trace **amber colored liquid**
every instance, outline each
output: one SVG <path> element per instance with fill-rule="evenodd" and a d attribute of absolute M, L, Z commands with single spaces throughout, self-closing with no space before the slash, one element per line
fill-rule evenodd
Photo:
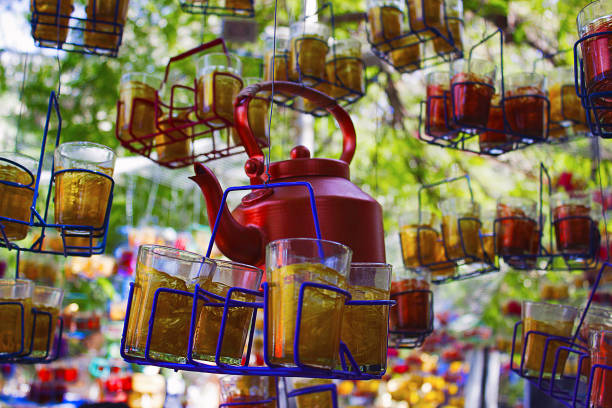
<path fill-rule="evenodd" d="M 478 218 L 473 215 L 469 216 L 465 214 L 460 221 L 456 216 L 444 215 L 442 225 L 447 254 L 450 259 L 461 259 L 469 256 L 473 257 L 477 257 L 480 244 L 479 232 L 480 224 L 478 220 L 471 218 Z"/>
<path fill-rule="evenodd" d="M 47 315 L 43 314 L 36 314 L 36 323 L 34 328 L 34 332 L 32 352 L 31 357 L 42 357 L 49 356 L 53 353 L 54 339 L 56 329 L 58 322 L 59 308 L 42 305 L 34 305 L 38 312 L 45 312 L 51 314 L 51 322 Z M 51 329 L 49 332 L 49 325 Z"/>
<path fill-rule="evenodd" d="M 401 11 L 394 7 L 385 6 L 387 7 L 373 7 L 368 10 L 368 17 L 370 33 L 370 41 L 378 48 L 384 52 L 388 51 L 392 48 L 390 40 L 400 36 L 402 31 L 402 22 L 403 16 Z"/>
<path fill-rule="evenodd" d="M 482 245 L 479 245 L 478 250 L 478 258 L 487 262 L 493 262 L 495 259 L 495 240 L 493 235 L 486 235 L 482 237 Z"/>
<path fill-rule="evenodd" d="M 68 225 L 90 226 L 98 229 L 103 227 L 112 184 L 111 180 L 101 175 L 87 172 L 73 171 L 68 171 L 57 175 L 55 183 L 55 220 L 57 224 Z M 112 176 L 112 168 L 100 168 L 96 171 Z M 57 166 L 56 171 L 64 170 Z M 82 233 L 88 233 L 84 231 L 76 231 Z"/>
<path fill-rule="evenodd" d="M 295 398 L 296 402 L 297 408 L 332 408 L 333 406 L 332 395 L 330 391 L 323 391 L 325 392 L 320 392 L 301 395 Z M 310 379 L 312 380 L 296 381 L 294 384 L 295 389 L 299 389 L 321 385 L 331 384 L 331 380 L 317 379 Z"/>
<path fill-rule="evenodd" d="M 492 151 L 496 149 L 500 152 L 511 150 L 511 146 L 509 143 L 511 139 L 508 135 L 504 133 L 503 108 L 500 106 L 491 106 L 489 112 L 487 124 L 487 128 L 492 130 L 488 130 L 479 134 L 479 144 L 481 151 Z"/>
<path fill-rule="evenodd" d="M 289 57 L 290 77 L 294 81 L 300 81 L 308 85 L 312 85 L 325 78 L 326 72 L 325 59 L 329 48 L 326 42 L 322 39 L 311 37 L 299 37 L 291 40 L 291 48 Z"/>
<path fill-rule="evenodd" d="M 240 365 L 254 309 L 246 307 L 232 307 L 228 310 L 220 356 L 220 360 L 225 363 Z M 204 306 L 199 310 L 194 343 L 194 357 L 199 360 L 214 361 L 224 309 L 224 307 Z M 225 297 L 230 287 L 218 282 L 209 282 L 202 288 L 212 293 Z M 251 302 L 255 301 L 255 296 L 239 293 L 234 293 L 231 299 L 240 301 Z"/>
<path fill-rule="evenodd" d="M 89 0 L 87 8 L 86 7 L 88 21 L 86 23 L 86 27 L 87 31 L 84 32 L 84 42 L 86 46 L 107 49 L 115 49 L 119 44 L 119 35 L 121 31 L 121 26 L 125 24 L 128 5 L 128 0 L 95 0 L 95 8 L 94 5 L 94 0 Z"/>
<path fill-rule="evenodd" d="M 436 137 L 443 137 L 452 131 L 453 126 L 452 119 L 451 102 L 449 92 L 441 85 L 432 84 L 427 86 L 427 101 L 426 122 L 429 128 L 429 135 Z"/>
<path fill-rule="evenodd" d="M 586 88 L 586 92 L 589 96 L 597 92 L 608 92 L 612 91 L 612 64 L 611 59 L 612 39 L 610 34 L 600 34 L 581 43 L 582 51 L 584 58 L 584 65 Z M 612 122 L 612 98 L 607 97 L 590 98 L 589 103 L 595 108 L 594 113 L 602 131 L 607 132 L 611 132 Z M 610 31 L 612 26 L 612 18 L 608 15 L 593 22 L 588 26 L 584 35 L 588 35 Z"/>
<path fill-rule="evenodd" d="M 547 337 L 539 334 L 531 333 L 526 342 L 525 362 L 524 367 L 529 370 L 539 373 L 542 361 L 545 357 L 544 373 L 552 374 L 555 357 L 557 350 L 562 346 L 567 346 L 567 343 L 556 341 L 550 341 L 545 356 L 544 351 L 546 344 Z M 525 342 L 525 334 L 531 331 L 536 331 L 545 333 L 549 335 L 566 337 L 570 336 L 574 324 L 573 321 L 560 321 L 546 322 L 540 321 L 530 318 L 524 318 L 524 344 Z M 562 374 L 568 354 L 567 350 L 559 353 L 558 364 L 556 370 L 556 374 Z"/>
<path fill-rule="evenodd" d="M 586 123 L 586 112 L 582 107 L 581 102 L 575 92 L 573 84 L 566 84 L 556 83 L 551 85 L 549 90 L 550 110 L 550 120 L 553 122 L 575 121 L 581 123 Z"/>
<path fill-rule="evenodd" d="M 22 332 L 21 309 L 18 305 L 10 304 L 12 305 L 0 305 L 0 353 L 18 353 L 21 347 Z M 22 304 L 24 308 L 23 315 L 23 345 L 22 354 L 28 353 L 30 347 L 32 331 L 31 306 L 31 298 L 23 299 L 12 299 L 0 298 L 0 302 L 18 302 Z"/>
<path fill-rule="evenodd" d="M 443 277 L 447 276 L 454 275 L 456 271 L 456 264 L 450 261 L 445 251 L 444 245 L 440 239 L 437 239 L 434 244 L 435 259 L 434 259 L 435 265 L 431 266 L 431 273 L 433 277 Z"/>
<path fill-rule="evenodd" d="M 410 27 L 414 31 L 419 31 L 423 30 L 427 27 L 437 29 L 440 33 L 444 33 L 446 30 L 444 20 L 444 2 L 441 0 L 408 0 L 408 11 Z M 432 36 L 432 33 L 423 33 L 423 35 Z"/>
<path fill-rule="evenodd" d="M 33 191 L 26 188 L 11 186 L 0 183 L 0 216 L 6 217 L 26 222 L 30 222 L 30 209 L 33 199 Z M 12 165 L 8 165 L 0 163 L 0 180 L 29 185 L 33 178 L 25 171 Z M 25 238 L 29 230 L 29 226 L 9 221 L 0 221 L 0 243 L 3 243 L 2 227 L 7 239 L 13 241 L 17 241 Z M 33 189 L 34 184 L 30 185 Z"/>
<path fill-rule="evenodd" d="M 557 250 L 564 254 L 588 254 L 593 252 L 594 240 L 592 236 L 592 228 L 595 224 L 590 217 L 590 207 L 579 205 L 566 204 L 555 207 L 553 214 L 555 222 L 555 234 Z M 572 217 L 580 217 L 578 218 L 570 218 Z"/>
<path fill-rule="evenodd" d="M 404 37 L 398 41 L 397 49 L 392 50 L 389 54 L 392 63 L 396 68 L 402 72 L 407 72 L 420 69 L 421 50 L 420 46 L 415 37 Z M 408 45 L 404 46 L 404 44 L 412 44 Z"/>
<path fill-rule="evenodd" d="M 203 120 L 209 120 L 207 124 L 218 127 L 230 124 L 234 124 L 233 107 L 234 100 L 242 88 L 242 81 L 236 76 L 230 73 L 215 71 L 199 77 L 197 84 L 198 112 L 198 117 Z"/>
<path fill-rule="evenodd" d="M 387 338 L 387 325 L 389 309 L 388 305 L 356 306 L 346 305 L 342 321 L 341 339 L 347 346 L 351 354 L 362 371 L 373 374 L 380 374 L 386 366 Z M 389 300 L 389 292 L 372 287 L 352 286 L 348 288 L 354 300 Z"/>
<path fill-rule="evenodd" d="M 156 90 L 152 87 L 141 82 L 135 81 L 129 81 L 121 84 L 120 93 L 120 101 L 118 119 L 119 135 L 119 139 L 128 142 L 132 142 L 136 137 L 137 139 L 152 135 L 156 132 L 155 113 Z M 147 146 L 151 142 L 142 141 Z"/>
<path fill-rule="evenodd" d="M 285 51 L 277 50 L 276 55 L 271 51 L 266 52 L 265 56 L 264 67 L 264 76 L 266 81 L 288 81 L 288 65 L 289 54 Z M 274 62 L 274 66 L 272 70 L 272 68 Z"/>
<path fill-rule="evenodd" d="M 454 42 L 452 47 L 447 40 L 441 37 L 436 37 L 433 41 L 434 49 L 437 54 L 447 54 L 456 50 L 460 52 L 463 51 L 463 29 L 462 25 L 460 21 L 455 19 L 447 19 L 448 31 L 445 26 L 444 29 L 441 33 L 445 35 L 448 39 Z"/>
<path fill-rule="evenodd" d="M 269 316 L 270 324 L 268 330 L 270 359 L 272 363 L 285 366 L 294 366 L 294 343 L 299 292 L 302 282 L 315 282 L 346 288 L 346 279 L 336 271 L 321 264 L 302 263 L 284 266 L 277 269 L 269 270 Z M 316 288 L 308 288 L 305 293 L 302 311 L 299 344 L 299 355 L 301 363 L 319 367 L 335 368 L 339 355 L 339 346 L 341 323 L 344 309 L 345 297 L 338 293 Z"/>
<path fill-rule="evenodd" d="M 239 15 L 243 15 L 248 14 L 253 9 L 253 5 L 251 4 L 251 0 L 225 0 L 225 7 L 228 9 L 233 9 L 234 12 Z"/>
<path fill-rule="evenodd" d="M 171 119 L 166 115 L 161 118 L 157 125 L 160 131 L 169 133 L 167 136 L 164 132 L 156 137 L 156 148 L 158 160 L 165 163 L 188 158 L 191 156 L 191 138 L 193 127 L 187 127 L 180 129 L 176 128 L 192 123 L 189 119 L 177 118 Z"/>
<path fill-rule="evenodd" d="M 402 249 L 403 258 L 405 266 L 410 267 L 426 266 L 435 262 L 436 253 L 435 252 L 435 245 L 437 238 L 437 233 L 432 229 L 424 225 L 406 225 L 401 228 L 400 234 L 400 238 Z"/>
<path fill-rule="evenodd" d="M 527 137 L 535 139 L 541 139 L 545 137 L 547 114 L 544 99 L 531 95 L 543 95 L 540 89 L 533 87 L 523 87 L 515 90 L 507 92 L 507 97 L 514 97 L 511 99 L 506 99 L 505 102 L 506 117 L 509 125 L 512 132 L 518 133 L 518 136 Z"/>
<path fill-rule="evenodd" d="M 391 298 L 396 301 L 396 305 L 391 308 L 389 321 L 391 330 L 396 331 L 421 332 L 429 329 L 430 317 L 430 295 L 426 292 L 416 292 L 406 293 L 394 296 L 394 294 L 402 292 L 420 290 L 429 290 L 430 286 L 428 282 L 422 279 L 411 278 L 398 281 L 392 282 L 391 289 Z"/>
<path fill-rule="evenodd" d="M 255 97 L 250 102 L 248 108 L 248 121 L 251 129 L 256 140 L 263 141 L 267 141 L 268 137 L 269 104 L 269 103 L 266 99 Z"/>
<path fill-rule="evenodd" d="M 337 56 L 335 65 L 333 60 L 326 63 L 327 80 L 333 84 L 330 88 L 329 95 L 335 98 L 338 98 L 346 96 L 352 93 L 364 93 L 363 72 L 363 64 L 361 59 L 353 57 Z M 352 94 L 350 98 L 354 99 L 359 96 Z"/>
<path fill-rule="evenodd" d="M 162 292 L 158 295 L 158 299 L 150 345 L 150 356 L 163 361 L 176 362 L 185 362 L 186 360 L 190 323 L 193 300 L 186 296 Z M 155 291 L 160 288 L 166 288 L 184 291 L 191 290 L 183 280 L 138 263 L 138 270 L 134 289 L 127 333 L 126 345 L 128 354 L 137 357 L 144 357 L 150 317 L 152 310 Z"/>
<path fill-rule="evenodd" d="M 38 14 L 38 17 L 34 37 L 40 41 L 58 44 L 63 44 L 66 40 L 68 32 L 68 27 L 69 17 L 73 9 L 73 0 L 60 0 L 59 19 L 58 17 L 57 0 L 37 0 L 35 5 L 34 0 L 30 0 L 30 10 L 33 11 L 35 6 L 38 13 L 46 13 L 44 14 Z"/>
<path fill-rule="evenodd" d="M 459 73 L 454 75 L 451 81 L 451 91 L 454 114 L 453 120 L 455 120 L 458 126 L 476 128 L 486 126 L 488 120 L 490 107 L 493 94 L 493 88 L 485 84 L 489 83 L 488 79 L 476 75 L 472 73 Z"/>
<path fill-rule="evenodd" d="M 498 207 L 497 216 L 498 219 L 509 217 L 518 217 L 516 218 L 509 218 L 501 220 L 497 223 L 497 229 L 496 233 L 497 239 L 497 249 L 499 254 L 503 256 L 524 255 L 536 254 L 537 250 L 533 253 L 534 243 L 538 238 L 537 225 L 535 220 L 526 217 L 524 212 L 520 209 L 508 207 L 503 205 Z"/>

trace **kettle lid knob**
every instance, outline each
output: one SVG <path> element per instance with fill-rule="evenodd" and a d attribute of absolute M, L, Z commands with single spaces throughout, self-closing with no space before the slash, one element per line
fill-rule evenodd
<path fill-rule="evenodd" d="M 310 158 L 310 153 L 309 149 L 305 146 L 301 145 L 298 145 L 292 149 L 290 153 L 290 157 L 293 159 L 304 158 Z"/>

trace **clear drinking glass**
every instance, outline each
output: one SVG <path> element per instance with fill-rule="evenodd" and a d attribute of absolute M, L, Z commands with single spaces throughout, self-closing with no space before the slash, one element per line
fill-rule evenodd
<path fill-rule="evenodd" d="M 86 29 L 84 32 L 84 44 L 89 47 L 107 49 L 114 49 L 119 45 L 120 33 L 121 29 L 118 25 L 125 25 L 127 14 L 129 0 L 88 0 L 88 5 L 86 9 L 87 16 Z"/>
<path fill-rule="evenodd" d="M 73 4 L 73 0 L 30 0 L 30 8 L 31 12 L 35 11 L 39 13 L 35 30 L 32 36 L 47 45 L 60 45 L 65 42 L 68 34 L 70 16 L 74 9 Z"/>
<path fill-rule="evenodd" d="M 243 82 L 241 78 L 242 67 L 242 63 L 239 57 L 233 54 L 217 53 L 211 53 L 203 56 L 199 63 L 197 87 L 197 102 L 198 106 L 197 115 L 201 120 L 208 119 L 207 124 L 218 127 L 234 124 L 234 110 L 233 103 L 235 98 L 243 87 Z"/>
<path fill-rule="evenodd" d="M 341 340 L 346 344 L 351 354 L 362 371 L 371 374 L 380 374 L 386 369 L 387 340 L 389 309 L 389 305 L 356 306 L 346 305 L 342 320 Z M 388 300 L 389 296 L 392 265 L 377 263 L 352 263 L 349 276 L 348 289 L 352 296 L 352 300 Z"/>
<path fill-rule="evenodd" d="M 495 80 L 496 68 L 495 64 L 489 61 L 477 59 L 460 59 L 454 61 L 451 65 L 451 92 L 452 104 L 454 111 L 454 119 L 459 126 L 470 128 L 481 128 L 486 127 L 489 115 L 489 112 L 494 91 L 493 85 Z"/>
<path fill-rule="evenodd" d="M 528 331 L 535 331 L 554 336 L 567 337 L 571 336 L 574 323 L 578 311 L 575 307 L 563 305 L 538 302 L 523 301 L 522 309 L 523 331 L 523 343 L 526 348 L 524 368 L 533 373 L 539 374 L 542 362 L 544 359 L 544 374 L 552 374 L 553 366 L 557 350 L 562 346 L 567 346 L 567 343 L 559 341 L 550 341 L 545 355 L 545 350 L 547 336 L 541 334 L 531 333 L 526 339 Z M 569 353 L 561 351 L 559 355 L 556 373 L 562 374 Z"/>
<path fill-rule="evenodd" d="M 161 79 L 151 74 L 135 72 L 131 72 L 122 76 L 120 87 L 120 100 L 117 126 L 119 130 L 119 139 L 122 141 L 132 143 L 137 147 L 150 145 L 153 140 L 136 140 L 148 136 L 152 136 L 156 131 L 156 101 L 157 97 L 156 93 L 162 83 Z"/>
<path fill-rule="evenodd" d="M 593 233 L 597 226 L 596 222 L 592 217 L 592 206 L 591 195 L 587 193 L 572 194 L 571 196 L 564 192 L 560 192 L 553 195 L 553 214 L 555 233 L 557 251 L 565 255 L 582 255 L 587 257 L 594 252 L 597 243 L 594 242 L 596 237 Z"/>
<path fill-rule="evenodd" d="M 599 368 L 594 371 L 592 381 L 592 387 L 590 391 L 590 408 L 612 408 L 612 369 L 608 368 L 607 369 Z M 612 331 L 608 330 L 592 330 L 589 335 L 590 355 L 592 363 L 601 365 L 612 366 Z"/>
<path fill-rule="evenodd" d="M 588 309 L 587 313 L 581 326 L 579 335 L 576 342 L 588 348 L 589 334 L 592 331 L 605 330 L 612 331 L 612 307 L 598 306 L 591 304 Z M 589 378 L 591 369 L 591 362 L 589 357 L 582 360 L 581 374 L 587 378 Z M 576 319 L 576 323 L 578 324 L 581 316 L 584 314 L 584 308 L 582 308 Z"/>
<path fill-rule="evenodd" d="M 328 93 L 334 98 L 340 98 L 349 95 L 350 98 L 355 99 L 358 95 L 350 95 L 352 93 L 364 93 L 364 80 L 363 65 L 361 49 L 361 43 L 356 39 L 350 38 L 342 40 L 329 40 L 332 44 L 327 54 L 326 61 L 326 70 L 327 80 L 332 84 Z"/>
<path fill-rule="evenodd" d="M 268 354 L 273 364 L 294 367 L 294 341 L 296 330 L 298 299 L 301 285 L 305 282 L 320 283 L 346 290 L 352 252 L 347 246 L 331 241 L 303 238 L 276 240 L 267 245 L 266 256 L 266 274 L 269 286 L 268 310 Z M 344 310 L 345 296 L 331 291 L 312 287 L 305 290 L 303 301 L 299 341 L 299 355 L 301 363 L 322 368 L 335 368 L 339 356 L 339 346 L 342 318 Z"/>
<path fill-rule="evenodd" d="M 489 210 L 481 212 L 481 224 L 480 229 L 481 241 L 478 245 L 478 258 L 489 264 L 494 263 L 496 254 L 495 251 L 495 242 L 494 227 L 496 216 L 496 210 Z"/>
<path fill-rule="evenodd" d="M 139 249 L 133 293 L 125 342 L 126 354 L 136 357 L 144 357 L 147 337 L 149 333 L 149 323 L 153 307 L 153 298 L 157 289 L 164 288 L 185 291 L 193 291 L 196 284 L 203 286 L 211 279 L 215 268 L 215 262 L 197 254 L 168 247 L 152 245 L 143 245 Z M 150 357 L 164 361 L 185 363 L 186 359 L 193 299 L 187 296 L 173 293 L 159 292 L 150 345 Z"/>
<path fill-rule="evenodd" d="M 0 216 L 22 221 L 29 222 L 31 214 L 30 208 L 33 203 L 33 199 L 34 191 L 24 187 L 18 187 L 5 184 L 0 182 Z M 35 189 L 35 178 L 37 174 L 38 161 L 19 153 L 0 152 L 0 158 L 10 160 L 16 163 L 21 167 L 0 159 L 0 181 L 16 183 Z M 17 241 L 25 238 L 29 230 L 29 225 L 8 221 L 4 221 L 0 220 L 0 243 L 4 238 L 2 229 L 8 240 L 13 241 Z"/>
<path fill-rule="evenodd" d="M 248 108 L 248 121 L 251 129 L 256 140 L 261 141 L 268 141 L 268 129 L 270 102 L 265 98 L 257 96 L 250 100 Z M 262 79 L 258 77 L 250 77 L 245 79 L 246 86 L 262 82 Z"/>
<path fill-rule="evenodd" d="M 417 35 L 404 33 L 401 38 L 394 42 L 394 49 L 389 52 L 390 59 L 395 68 L 401 72 L 411 72 L 421 68 L 421 56 L 424 55 L 423 48 L 423 44 L 419 39 Z"/>
<path fill-rule="evenodd" d="M 46 357 L 52 354 L 55 344 L 54 340 L 64 293 L 63 289 L 54 287 L 35 285 L 32 297 L 32 303 L 37 312 L 43 312 L 48 314 L 37 313 L 35 325 L 33 329 L 33 344 L 31 357 Z"/>
<path fill-rule="evenodd" d="M 430 290 L 431 276 L 431 272 L 424 268 L 414 269 L 406 268 L 395 273 L 391 285 L 391 299 L 396 301 L 396 305 L 391 308 L 389 322 L 391 331 L 403 331 L 415 333 L 428 331 L 431 318 L 431 299 L 429 293 L 423 291 Z"/>
<path fill-rule="evenodd" d="M 292 81 L 297 82 L 301 82 L 307 85 L 314 85 L 322 80 L 326 78 L 326 72 L 325 59 L 329 49 L 328 44 L 328 40 L 330 36 L 330 29 L 325 25 L 320 23 L 307 21 L 301 21 L 292 24 L 290 27 L 290 37 L 291 41 L 290 48 L 289 74 Z"/>
<path fill-rule="evenodd" d="M 328 390 L 325 391 L 303 394 L 295 398 L 297 408 L 332 408 L 333 406 L 332 393 Z M 296 378 L 294 377 L 289 379 L 289 384 L 288 384 L 290 392 L 295 390 L 313 387 L 323 385 L 329 385 L 333 384 L 331 380 L 327 379 Z"/>
<path fill-rule="evenodd" d="M 504 114 L 503 108 L 501 104 L 501 99 L 499 94 L 495 94 L 492 98 L 487 121 L 486 131 L 479 133 L 479 143 L 480 151 L 495 154 L 500 154 L 508 151 L 512 149 L 512 145 L 510 143 L 512 139 L 511 135 L 505 133 Z"/>
<path fill-rule="evenodd" d="M 453 260 L 462 259 L 467 257 L 478 258 L 478 249 L 481 247 L 479 234 L 480 226 L 480 206 L 468 198 L 452 197 L 440 201 L 440 209 L 443 215 L 442 220 L 442 227 L 444 243 L 447 256 Z"/>
<path fill-rule="evenodd" d="M 550 121 L 565 124 L 563 125 L 571 124 L 571 121 L 586 124 L 586 113 L 575 91 L 573 68 L 567 67 L 556 67 L 548 73 L 550 109 Z"/>
<path fill-rule="evenodd" d="M 157 120 L 157 128 L 162 133 L 155 137 L 155 142 L 158 161 L 166 163 L 183 160 L 191 156 L 191 150 L 193 126 L 187 126 L 193 123 L 190 117 L 192 110 L 193 102 L 193 93 L 177 85 L 186 84 L 184 76 L 170 75 L 170 78 L 162 84 L 161 95 L 165 103 L 169 106 L 171 105 L 171 111 L 164 113 Z"/>
<path fill-rule="evenodd" d="M 536 203 L 532 200 L 520 197 L 506 197 L 498 201 L 497 208 L 497 219 L 499 220 L 496 224 L 497 251 L 500 256 L 514 256 L 533 255 L 533 243 L 537 236 L 538 232 L 536 219 L 537 215 Z"/>
<path fill-rule="evenodd" d="M 216 268 L 211 278 L 202 285 L 202 289 L 225 298 L 230 288 L 235 287 L 258 291 L 263 274 L 261 269 L 251 266 L 230 261 L 216 260 Z M 253 315 L 255 309 L 247 307 L 233 307 L 228 309 L 228 312 L 220 355 L 220 361 L 227 364 L 240 365 L 245 345 L 248 335 Z M 215 356 L 224 308 L 212 306 L 201 306 L 199 309 L 194 338 L 193 355 L 195 359 L 207 361 L 215 361 Z M 257 300 L 255 296 L 238 292 L 234 292 L 231 299 L 246 302 L 253 302 Z M 221 301 L 211 299 L 211 303 L 224 303 Z"/>
<path fill-rule="evenodd" d="M 288 67 L 289 55 L 289 27 L 277 27 L 276 32 L 276 46 L 275 46 L 273 37 L 267 37 L 265 40 L 264 74 L 264 76 L 266 81 L 287 81 L 289 77 Z"/>
<path fill-rule="evenodd" d="M 548 115 L 547 106 L 543 97 L 547 96 L 546 87 L 546 78 L 542 75 L 531 72 L 524 72 L 505 76 L 506 84 L 504 106 L 507 121 L 514 136 L 519 137 L 527 141 L 531 141 L 544 138 L 546 134 Z"/>
<path fill-rule="evenodd" d="M 400 217 L 400 240 L 404 264 L 407 267 L 413 267 L 426 266 L 435 262 L 435 243 L 438 237 L 436 231 L 433 229 L 435 220 L 434 214 L 427 211 L 421 211 L 420 216 L 418 211 L 410 211 Z"/>
<path fill-rule="evenodd" d="M 227 404 L 235 404 L 244 403 L 244 405 L 236 405 L 240 407 L 248 408 L 246 407 L 264 408 L 266 404 L 253 404 L 254 402 L 261 401 L 269 398 L 269 382 L 273 380 L 273 377 L 257 376 L 228 375 L 220 377 L 219 381 L 221 389 L 221 395 L 222 403 Z"/>
<path fill-rule="evenodd" d="M 392 40 L 400 36 L 402 32 L 403 12 L 404 2 L 400 0 L 369 0 L 367 6 L 370 41 L 374 46 L 384 52 L 389 51 L 394 43 Z"/>
<path fill-rule="evenodd" d="M 32 330 L 27 324 L 31 321 L 32 294 L 34 285 L 32 281 L 23 279 L 0 279 L 0 303 L 5 302 L 17 302 L 23 305 L 23 323 L 21 308 L 15 304 L 10 304 L 0 305 L 0 355 L 18 353 L 21 348 L 23 335 L 23 345 L 22 354 L 27 354 L 30 348 Z M 22 331 L 22 323 L 23 325 L 23 334 Z"/>
<path fill-rule="evenodd" d="M 112 180 L 102 175 L 78 170 L 89 170 L 104 174 L 112 178 L 116 157 L 113 150 L 103 145 L 89 142 L 69 142 L 59 145 L 55 150 L 54 159 L 55 171 L 69 170 L 57 175 L 55 181 L 55 223 L 62 225 L 90 226 L 96 229 L 103 228 L 111 191 Z M 86 235 L 90 232 L 85 230 L 66 230 L 72 233 Z"/>
<path fill-rule="evenodd" d="M 409 22 L 411 30 L 418 32 L 422 37 L 429 38 L 436 36 L 431 29 L 435 29 L 441 33 L 445 33 L 444 8 L 444 0 L 407 0 Z"/>
<path fill-rule="evenodd" d="M 452 116 L 450 95 L 448 95 L 450 90 L 450 74 L 447 70 L 446 72 L 430 72 L 426 77 L 426 82 L 427 86 L 426 90 L 427 100 L 426 123 L 429 130 L 428 134 L 434 137 L 443 137 L 453 130 Z"/>
<path fill-rule="evenodd" d="M 445 0 L 446 14 L 446 18 L 445 22 L 447 27 L 443 27 L 441 34 L 445 35 L 448 39 L 453 41 L 453 46 L 445 39 L 440 36 L 434 38 L 433 43 L 434 49 L 437 54 L 447 54 L 454 51 L 456 49 L 459 51 L 463 51 L 463 25 L 462 21 L 463 15 L 463 0 Z"/>

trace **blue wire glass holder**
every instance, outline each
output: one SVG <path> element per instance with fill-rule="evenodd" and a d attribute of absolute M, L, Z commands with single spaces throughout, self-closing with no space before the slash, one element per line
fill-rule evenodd
<path fill-rule="evenodd" d="M 401 302 L 400 297 L 408 295 L 412 295 L 422 293 L 428 296 L 428 302 L 429 306 L 428 311 L 428 322 L 427 327 L 423 330 L 405 330 L 397 329 L 393 330 L 389 329 L 389 343 L 390 347 L 401 349 L 411 349 L 421 347 L 428 336 L 433 333 L 434 325 L 434 298 L 432 290 L 422 289 L 414 289 L 393 293 L 390 296 L 396 303 L 394 307 L 398 307 L 397 304 Z"/>

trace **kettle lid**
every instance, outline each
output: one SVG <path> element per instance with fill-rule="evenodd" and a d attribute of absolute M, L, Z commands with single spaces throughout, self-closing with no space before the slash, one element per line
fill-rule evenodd
<path fill-rule="evenodd" d="M 349 165 L 345 161 L 325 158 L 311 158 L 309 150 L 304 146 L 295 146 L 291 152 L 291 159 L 272 163 L 269 166 L 270 179 L 273 180 L 296 177 L 315 176 L 342 177 L 340 178 L 350 179 L 350 172 Z"/>

